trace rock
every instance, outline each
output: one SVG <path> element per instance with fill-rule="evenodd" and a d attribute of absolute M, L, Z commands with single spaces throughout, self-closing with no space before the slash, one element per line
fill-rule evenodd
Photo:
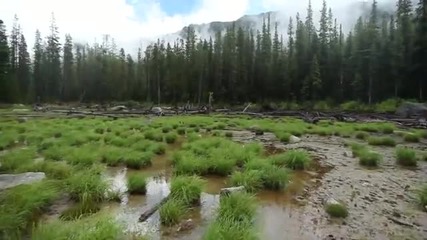
<path fill-rule="evenodd" d="M 220 195 L 223 196 L 227 196 L 233 193 L 238 192 L 244 192 L 245 190 L 244 186 L 240 186 L 238 187 L 222 188 L 220 192 Z"/>
<path fill-rule="evenodd" d="M 114 111 L 122 111 L 127 109 L 126 106 L 122 105 L 118 105 L 120 106 L 115 106 L 110 108 L 109 110 Z"/>
<path fill-rule="evenodd" d="M 295 136 L 291 135 L 289 139 L 289 143 L 291 143 L 292 144 L 301 142 L 301 139 Z"/>
<path fill-rule="evenodd" d="M 396 111 L 396 114 L 402 117 L 410 117 L 416 115 L 416 116 L 420 116 L 427 117 L 427 107 L 425 104 L 421 103 L 403 102 Z"/>
<path fill-rule="evenodd" d="M 325 205 L 332 205 L 333 203 L 333 205 L 337 204 L 341 204 L 333 198 L 329 197 L 331 198 L 329 198 L 325 201 L 324 202 Z"/>
<path fill-rule="evenodd" d="M 195 225 L 194 221 L 191 219 L 189 219 L 181 223 L 180 224 L 177 230 L 179 232 L 188 231 L 194 229 Z"/>
<path fill-rule="evenodd" d="M 27 173 L 17 174 L 0 174 L 0 190 L 11 188 L 22 184 L 29 184 L 35 182 L 41 181 L 42 180 L 46 177 L 44 172 L 28 172 Z"/>
<path fill-rule="evenodd" d="M 151 112 L 157 115 L 163 115 L 163 111 L 161 107 L 153 107 L 151 110 Z"/>

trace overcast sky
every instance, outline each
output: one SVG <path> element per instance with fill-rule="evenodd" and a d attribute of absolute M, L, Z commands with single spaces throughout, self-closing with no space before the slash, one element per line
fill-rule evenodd
<path fill-rule="evenodd" d="M 142 39 L 154 39 L 161 35 L 176 32 L 191 23 L 199 24 L 214 21 L 230 21 L 235 20 L 246 14 L 254 14 L 274 10 L 280 10 L 294 17 L 299 10 L 304 16 L 308 0 L 71 0 L 0 0 L 0 17 L 5 23 L 9 33 L 11 28 L 14 15 L 17 14 L 21 26 L 30 47 L 32 48 L 36 29 L 40 30 L 44 37 L 48 32 L 49 24 L 52 12 L 54 12 L 61 38 L 68 32 L 75 41 L 83 41 L 91 43 L 96 40 L 101 43 L 102 34 L 109 34 L 116 39 L 119 46 L 124 46 L 129 49 Z M 366 0 L 328 0 L 328 4 L 332 7 L 337 17 L 344 21 L 356 12 L 351 6 Z M 318 14 L 323 0 L 312 0 L 314 11 Z M 393 1 L 395 0 L 380 0 L 380 2 Z"/>

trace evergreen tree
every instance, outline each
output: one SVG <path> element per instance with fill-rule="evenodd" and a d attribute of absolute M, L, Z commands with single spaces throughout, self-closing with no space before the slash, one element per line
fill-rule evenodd
<path fill-rule="evenodd" d="M 25 101 L 30 100 L 27 98 L 31 98 L 32 92 L 30 88 L 31 82 L 31 71 L 30 67 L 31 63 L 30 57 L 27 48 L 27 46 L 25 38 L 23 34 L 21 34 L 20 37 L 18 49 L 19 49 L 17 75 L 21 100 Z"/>
<path fill-rule="evenodd" d="M 51 100 L 55 99 L 59 99 L 61 95 L 61 89 L 63 84 L 61 81 L 61 62 L 60 55 L 61 45 L 59 41 L 58 30 L 53 13 L 52 12 L 50 30 L 50 34 L 47 38 L 46 55 L 46 68 L 47 72 L 45 90 L 46 88 L 46 97 Z"/>
<path fill-rule="evenodd" d="M 33 73 L 34 89 L 37 102 L 38 100 L 39 102 L 43 96 L 44 98 L 45 90 L 45 79 L 43 75 L 42 68 L 42 64 L 44 52 L 42 40 L 39 30 L 36 31 L 34 50 L 33 69 Z"/>
<path fill-rule="evenodd" d="M 0 101 L 2 102 L 6 102 L 9 100 L 8 97 L 8 78 L 7 78 L 9 71 L 9 51 L 8 40 L 6 32 L 6 28 L 2 20 L 0 20 Z"/>
<path fill-rule="evenodd" d="M 68 33 L 65 37 L 65 41 L 63 51 L 63 89 L 62 94 L 63 92 L 63 100 L 68 101 L 72 100 L 75 96 L 74 95 L 75 91 L 74 72 L 74 68 L 73 63 L 74 65 L 73 47 L 72 38 Z"/>

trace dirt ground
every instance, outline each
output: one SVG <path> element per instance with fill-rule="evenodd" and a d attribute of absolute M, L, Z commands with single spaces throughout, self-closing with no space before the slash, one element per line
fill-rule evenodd
<path fill-rule="evenodd" d="M 234 139 L 241 142 L 261 141 L 264 145 L 281 149 L 304 148 L 319 158 L 321 166 L 328 166 L 332 168 L 322 178 L 313 180 L 318 182 L 317 187 L 309 190 L 306 198 L 298 197 L 304 205 L 299 208 L 290 208 L 285 215 L 276 214 L 278 210 L 273 210 L 269 213 L 263 213 L 262 215 L 272 216 L 265 225 L 264 234 L 270 239 L 295 239 L 303 240 L 324 239 L 427 239 L 427 213 L 416 205 L 416 191 L 418 187 L 427 182 L 427 162 L 419 162 L 419 166 L 415 169 L 405 169 L 396 165 L 394 154 L 395 148 L 379 147 L 373 148 L 384 156 L 380 168 L 369 170 L 360 166 L 357 159 L 352 157 L 351 150 L 344 145 L 345 139 L 338 137 L 325 137 L 311 136 L 303 137 L 300 143 L 284 145 L 275 139 L 274 135 L 270 134 L 255 137 L 251 132 L 234 132 Z M 331 198 L 343 203 L 348 207 L 349 215 L 345 220 L 331 220 L 324 210 L 324 202 Z M 416 149 L 423 150 L 427 149 L 427 142 L 415 144 L 404 144 Z"/>

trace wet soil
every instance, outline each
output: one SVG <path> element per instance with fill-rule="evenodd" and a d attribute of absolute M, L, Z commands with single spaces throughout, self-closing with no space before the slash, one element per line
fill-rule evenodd
<path fill-rule="evenodd" d="M 427 239 L 427 213 L 416 205 L 416 189 L 427 182 L 427 162 L 419 162 L 419 167 L 412 169 L 403 168 L 396 165 L 394 156 L 395 148 L 379 147 L 373 147 L 374 150 L 380 152 L 383 156 L 383 161 L 379 168 L 369 170 L 360 166 L 357 159 L 352 157 L 351 150 L 344 145 L 345 139 L 337 137 L 324 137 L 310 136 L 302 138 L 302 142 L 295 144 L 284 145 L 272 137 L 270 142 L 258 138 L 249 132 L 242 132 L 235 136 L 236 140 L 242 142 L 258 141 L 282 149 L 305 148 L 317 156 L 322 158 L 321 162 L 322 166 L 329 166 L 333 168 L 325 174 L 319 181 L 318 187 L 311 190 L 304 200 L 305 205 L 300 208 L 290 208 L 291 211 L 276 214 L 281 209 L 262 209 L 263 213 L 266 217 L 267 224 L 263 231 L 268 233 L 268 239 L 283 239 L 283 235 L 290 239 Z M 324 202 L 329 198 L 333 198 L 345 204 L 349 210 L 349 217 L 344 220 L 333 220 L 324 212 Z M 411 147 L 415 149 L 424 150 L 427 143 L 409 144 L 400 142 L 399 145 Z"/>

